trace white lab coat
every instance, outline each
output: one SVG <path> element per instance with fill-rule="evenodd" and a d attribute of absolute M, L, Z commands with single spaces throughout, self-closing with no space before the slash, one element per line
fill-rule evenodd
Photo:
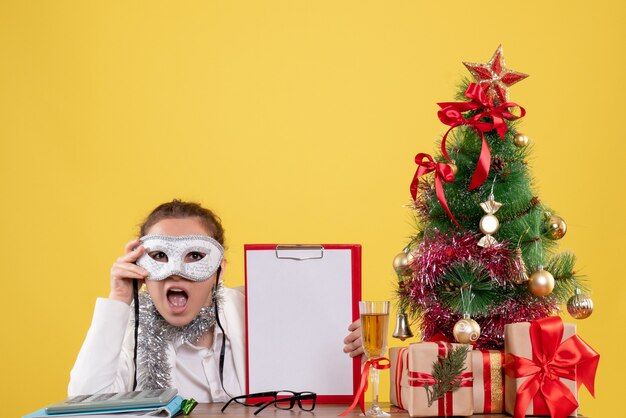
<path fill-rule="evenodd" d="M 131 318 L 131 307 L 123 302 L 105 298 L 98 298 L 96 304 L 91 325 L 70 375 L 68 390 L 69 396 L 102 392 L 119 392 L 132 390 L 134 371 L 133 355 L 134 343 L 134 327 Z M 220 321 L 227 336 L 228 345 L 232 354 L 232 362 L 239 387 L 234 389 L 240 393 L 228 393 L 233 396 L 243 394 L 245 390 L 245 357 L 244 296 L 240 288 L 234 289 L 224 287 L 223 298 L 220 311 Z M 172 378 L 176 373 L 176 351 L 178 347 L 170 342 L 167 348 Z M 184 397 L 187 388 L 178 386 L 179 393 Z M 219 347 L 214 343 L 214 354 L 219 355 Z M 234 371 L 226 369 L 226 362 L 224 370 L 224 376 Z M 219 391 L 224 394 L 220 387 Z"/>

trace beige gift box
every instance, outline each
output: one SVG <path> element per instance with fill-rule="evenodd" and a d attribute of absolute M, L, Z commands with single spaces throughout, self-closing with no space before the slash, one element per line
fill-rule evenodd
<path fill-rule="evenodd" d="M 390 402 L 399 408 L 406 409 L 402 401 L 403 399 L 407 399 L 409 390 L 407 382 L 406 364 L 408 356 L 408 347 L 394 347 L 389 349 L 390 367 Z M 401 383 L 404 379 L 404 384 Z"/>
<path fill-rule="evenodd" d="M 505 360 L 507 354 L 511 354 L 528 359 L 532 359 L 532 346 L 530 338 L 530 322 L 521 322 L 519 323 L 509 324 L 505 325 L 504 331 L 505 347 Z M 518 388 L 530 377 L 513 378 L 505 374 L 505 409 L 507 413 L 513 415 L 514 413 Z M 575 324 L 565 323 L 561 343 L 576 334 L 576 328 Z M 560 378 L 562 383 L 571 391 L 578 402 L 578 394 L 576 381 L 567 379 Z M 528 415 L 547 415 L 535 410 L 534 402 L 530 401 L 525 414 Z M 578 416 L 576 409 L 570 416 Z"/>
<path fill-rule="evenodd" d="M 504 353 L 500 350 L 473 350 L 471 353 L 472 357 L 473 381 L 474 414 L 479 414 L 502 413 L 504 410 L 504 374 L 503 363 Z"/>
<path fill-rule="evenodd" d="M 473 412 L 473 389 L 471 385 L 471 374 L 472 370 L 471 351 L 465 359 L 465 369 L 463 373 L 467 378 L 465 382 L 469 382 L 469 386 L 463 387 L 435 401 L 428 407 L 428 396 L 423 384 L 423 377 L 431 375 L 434 362 L 438 361 L 440 353 L 448 355 L 446 351 L 460 344 L 453 344 L 429 342 L 413 343 L 405 348 L 390 348 L 391 372 L 391 384 L 390 399 L 393 404 L 408 411 L 411 417 L 462 416 L 471 416 Z"/>

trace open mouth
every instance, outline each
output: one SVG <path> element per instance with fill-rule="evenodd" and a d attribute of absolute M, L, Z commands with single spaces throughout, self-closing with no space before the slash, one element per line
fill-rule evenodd
<path fill-rule="evenodd" d="M 188 296 L 186 291 L 182 289 L 176 288 L 172 288 L 167 291 L 167 299 L 172 310 L 176 312 L 179 312 L 184 310 L 187 304 L 188 300 Z"/>

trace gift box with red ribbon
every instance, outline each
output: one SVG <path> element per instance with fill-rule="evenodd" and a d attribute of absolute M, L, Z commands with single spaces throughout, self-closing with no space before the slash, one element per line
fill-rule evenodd
<path fill-rule="evenodd" d="M 389 349 L 390 366 L 390 402 L 399 408 L 404 409 L 402 387 L 401 383 L 404 375 L 404 386 L 405 390 L 409 390 L 406 383 L 407 376 L 406 369 L 406 364 L 408 352 L 408 347 L 393 347 Z M 404 399 L 409 394 L 404 392 Z"/>
<path fill-rule="evenodd" d="M 570 416 L 577 416 L 578 402 L 578 389 L 584 384 L 593 396 L 595 375 L 599 360 L 599 354 L 580 338 L 576 334 L 575 324 L 564 324 L 560 317 L 553 316 L 530 322 L 505 325 L 505 411 L 517 418 L 521 418 L 527 415 L 549 416 L 553 418 L 564 418 Z"/>
<path fill-rule="evenodd" d="M 467 355 L 464 362 L 464 370 L 456 378 L 460 385 L 458 389 L 449 392 L 429 405 L 427 388 L 431 388 L 438 383 L 433 376 L 433 364 L 440 361 L 449 355 L 450 351 L 461 345 L 442 342 L 422 342 L 412 344 L 407 347 L 390 349 L 391 371 L 391 402 L 400 408 L 406 409 L 411 417 L 452 416 L 471 416 L 473 412 L 472 370 L 471 351 Z"/>
<path fill-rule="evenodd" d="M 503 368 L 504 358 L 504 352 L 500 350 L 472 350 L 473 386 L 474 414 L 481 414 L 502 413 L 504 410 L 504 372 Z"/>

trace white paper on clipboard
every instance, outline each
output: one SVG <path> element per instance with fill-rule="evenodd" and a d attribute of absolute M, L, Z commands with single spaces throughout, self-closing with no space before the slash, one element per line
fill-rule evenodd
<path fill-rule="evenodd" d="M 358 315 L 358 303 L 361 293 L 361 247 L 356 245 L 283 246 L 264 245 L 245 245 L 246 278 L 247 354 L 247 392 L 252 393 L 275 390 L 311 391 L 317 392 L 319 402 L 350 402 L 358 385 L 360 373 L 360 361 L 352 359 L 342 351 L 344 339 L 348 332 L 347 327 Z"/>

